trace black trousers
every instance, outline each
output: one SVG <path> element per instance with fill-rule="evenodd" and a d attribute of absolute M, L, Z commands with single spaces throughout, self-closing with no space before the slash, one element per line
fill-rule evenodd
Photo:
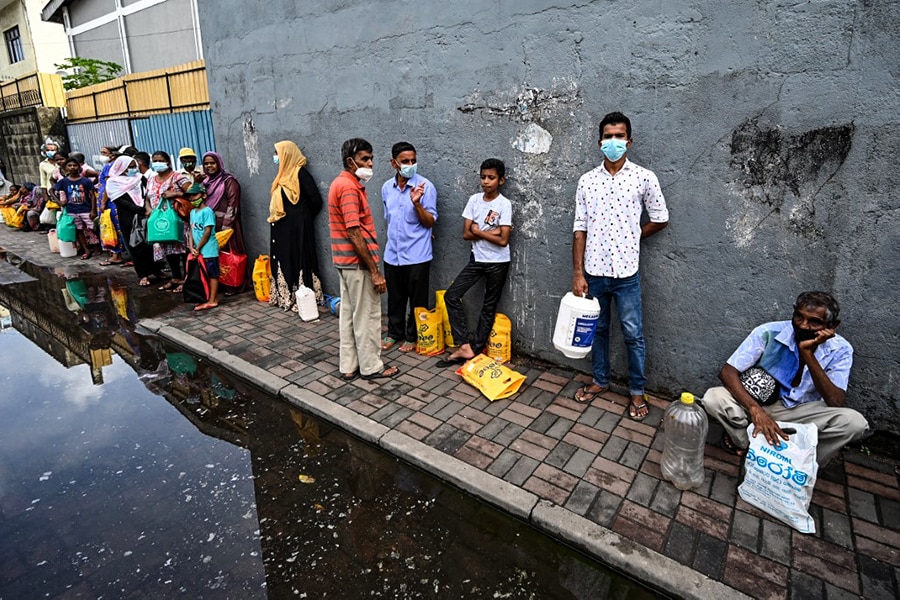
<path fill-rule="evenodd" d="M 185 278 L 185 265 L 187 258 L 187 253 L 183 254 L 170 254 L 166 255 L 166 260 L 170 268 L 173 279 L 182 280 Z"/>
<path fill-rule="evenodd" d="M 429 300 L 430 282 L 430 268 L 431 260 L 426 262 L 410 265 L 396 266 L 385 263 L 384 268 L 387 287 L 388 321 L 387 336 L 393 339 L 416 343 L 417 339 L 417 325 L 415 319 L 414 309 L 418 307 L 430 308 Z"/>
<path fill-rule="evenodd" d="M 492 328 L 497 306 L 506 281 L 510 263 L 477 263 L 471 255 L 470 261 L 458 275 L 444 296 L 454 342 L 460 345 L 468 342 L 476 353 L 481 352 L 487 343 Z M 469 289 L 481 279 L 485 282 L 484 300 L 480 314 L 475 336 L 469 339 L 466 317 L 462 304 L 462 298 Z"/>
<path fill-rule="evenodd" d="M 124 238 L 124 243 L 134 264 L 134 268 L 139 278 L 144 278 L 159 274 L 159 270 L 156 266 L 153 259 L 153 246 L 147 243 L 142 243 L 136 246 L 131 246 L 130 239 L 133 226 L 134 213 L 130 212 L 126 206 L 116 201 L 116 206 L 118 210 L 120 227 Z"/>

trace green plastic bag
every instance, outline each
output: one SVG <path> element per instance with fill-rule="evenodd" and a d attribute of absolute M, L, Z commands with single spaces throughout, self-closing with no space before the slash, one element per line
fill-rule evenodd
<path fill-rule="evenodd" d="M 60 241 L 73 243 L 77 240 L 75 223 L 73 217 L 70 216 L 64 207 L 61 211 L 57 221 L 56 229 L 57 233 L 57 239 Z"/>
<path fill-rule="evenodd" d="M 184 227 L 183 222 L 172 207 L 168 199 L 163 199 L 157 207 L 151 213 L 147 222 L 147 241 L 151 243 L 184 243 Z"/>

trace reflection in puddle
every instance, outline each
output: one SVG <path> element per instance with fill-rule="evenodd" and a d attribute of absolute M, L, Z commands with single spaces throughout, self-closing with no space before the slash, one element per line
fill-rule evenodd
<path fill-rule="evenodd" d="M 109 278 L 67 276 L 20 266 L 38 281 L 0 286 L 0 303 L 12 308 L 12 329 L 0 334 L 0 383 L 5 391 L 0 406 L 0 598 L 66 595 L 70 597 L 375 598 L 643 598 L 648 593 L 522 524 L 282 402 L 261 393 L 185 353 L 134 333 L 137 317 L 157 314 L 177 303 L 177 298 L 129 288 Z"/>

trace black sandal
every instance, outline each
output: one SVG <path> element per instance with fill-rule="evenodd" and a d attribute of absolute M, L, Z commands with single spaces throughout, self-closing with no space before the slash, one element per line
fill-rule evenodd
<path fill-rule="evenodd" d="M 721 447 L 728 453 L 743 459 L 747 453 L 747 449 L 738 447 L 728 433 L 724 433 L 721 442 Z"/>

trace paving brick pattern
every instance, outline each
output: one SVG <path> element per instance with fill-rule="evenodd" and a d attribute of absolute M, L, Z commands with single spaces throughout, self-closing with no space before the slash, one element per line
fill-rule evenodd
<path fill-rule="evenodd" d="M 713 444 L 706 447 L 706 482 L 698 489 L 683 493 L 661 479 L 660 465 L 662 438 L 658 427 L 666 402 L 651 397 L 651 415 L 641 424 L 627 419 L 625 397 L 609 391 L 585 406 L 572 400 L 572 393 L 589 378 L 557 367 L 544 370 L 513 361 L 513 366 L 529 377 L 519 393 L 510 399 L 490 403 L 449 369 L 437 369 L 437 359 L 392 351 L 385 353 L 385 362 L 401 366 L 403 376 L 383 382 L 339 380 L 337 319 L 325 312 L 317 322 L 303 323 L 295 313 L 284 313 L 244 295 L 215 311 L 198 315 L 180 308 L 161 320 L 366 416 L 563 507 L 748 594 L 760 598 L 829 598 L 836 597 L 897 598 L 900 594 L 900 496 L 897 467 L 851 452 L 821 471 L 810 509 L 818 527 L 815 535 L 800 534 L 740 500 L 736 492 L 742 471 L 739 460 Z"/>

